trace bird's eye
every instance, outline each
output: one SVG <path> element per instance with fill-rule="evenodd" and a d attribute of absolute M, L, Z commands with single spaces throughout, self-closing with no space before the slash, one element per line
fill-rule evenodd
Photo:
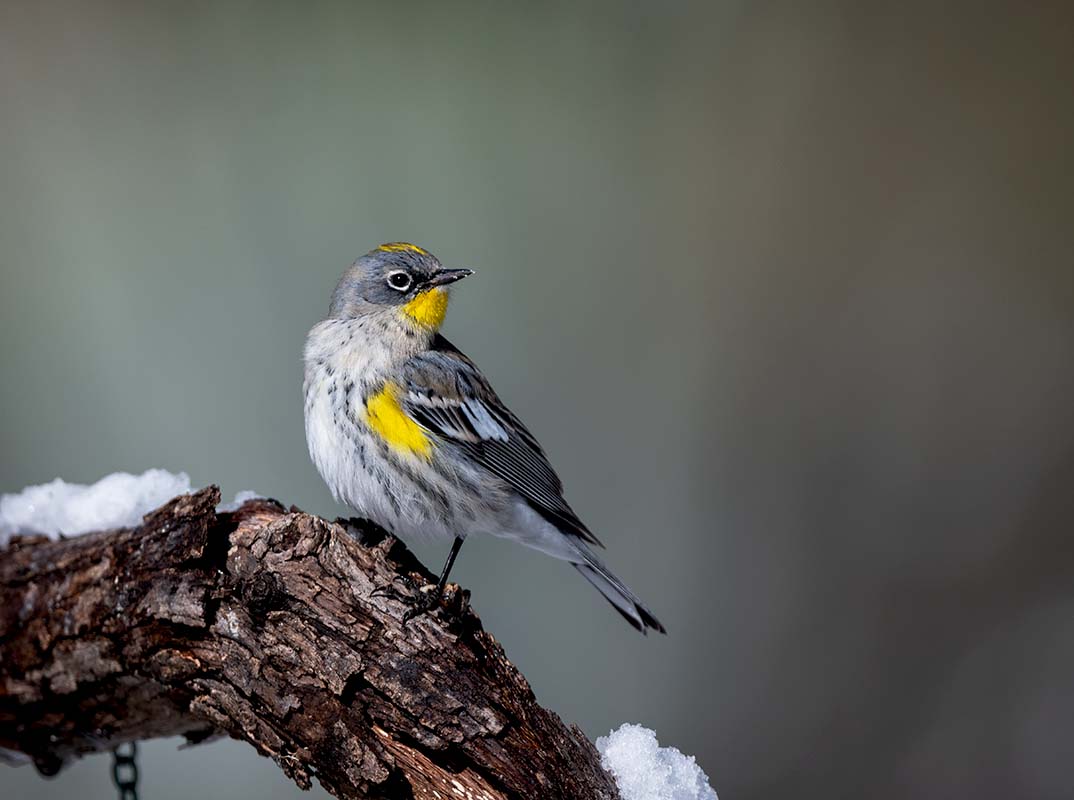
<path fill-rule="evenodd" d="M 390 287 L 398 291 L 406 291 L 412 284 L 412 278 L 406 271 L 393 271 L 387 275 L 387 282 Z"/>

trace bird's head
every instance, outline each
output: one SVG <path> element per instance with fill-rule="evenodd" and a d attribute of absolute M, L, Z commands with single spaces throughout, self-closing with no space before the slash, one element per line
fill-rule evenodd
<path fill-rule="evenodd" d="M 435 256 L 417 245 L 397 242 L 381 245 L 355 261 L 342 276 L 333 294 L 330 312 L 332 318 L 355 318 L 374 313 L 393 312 L 407 325 L 414 325 L 429 331 L 436 331 L 443 322 L 448 303 L 448 285 L 473 273 L 471 269 L 444 269 Z"/>

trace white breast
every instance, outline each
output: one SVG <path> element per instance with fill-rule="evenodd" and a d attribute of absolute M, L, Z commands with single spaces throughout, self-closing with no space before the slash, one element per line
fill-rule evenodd
<path fill-rule="evenodd" d="M 305 348 L 304 408 L 306 436 L 311 459 L 336 500 L 406 540 L 449 538 L 477 533 L 507 536 L 526 541 L 549 526 L 540 519 L 520 519 L 512 493 L 505 484 L 446 444 L 435 446 L 431 463 L 399 464 L 403 456 L 385 455 L 382 441 L 363 423 L 363 398 L 395 375 L 408 355 L 391 352 L 379 335 L 369 336 L 359 320 L 329 320 L 321 322 L 310 331 Z M 425 484 L 419 491 L 405 472 L 419 470 Z M 549 553 L 555 549 L 534 544 Z"/>
<path fill-rule="evenodd" d="M 359 321 L 330 319 L 317 324 L 308 335 L 305 348 L 304 405 L 306 436 L 311 459 L 336 499 L 377 521 L 369 501 L 374 494 L 368 485 L 370 477 L 361 467 L 354 439 L 363 434 L 352 421 L 353 404 L 365 395 L 366 387 L 381 380 L 391 364 L 388 348 L 368 337 Z"/>

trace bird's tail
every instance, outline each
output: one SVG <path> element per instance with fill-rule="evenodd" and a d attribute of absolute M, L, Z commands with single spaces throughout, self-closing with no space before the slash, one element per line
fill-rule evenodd
<path fill-rule="evenodd" d="M 613 606 L 631 625 L 644 634 L 650 628 L 665 634 L 665 628 L 633 592 L 603 564 L 589 548 L 579 542 L 577 548 L 583 560 L 572 564 Z"/>

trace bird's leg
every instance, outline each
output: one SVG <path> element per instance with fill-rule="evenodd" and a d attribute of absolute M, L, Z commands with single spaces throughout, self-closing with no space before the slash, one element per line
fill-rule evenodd
<path fill-rule="evenodd" d="M 422 614 L 427 613 L 439 604 L 451 570 L 463 543 L 465 537 L 456 536 L 435 588 L 429 592 L 425 592 L 403 616 L 403 623 L 405 624 L 415 617 Z"/>

